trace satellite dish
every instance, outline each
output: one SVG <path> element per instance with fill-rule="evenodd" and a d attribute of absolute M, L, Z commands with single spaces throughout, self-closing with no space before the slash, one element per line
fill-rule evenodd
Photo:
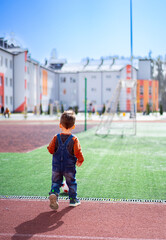
<path fill-rule="evenodd" d="M 57 50 L 54 48 L 51 52 L 51 58 L 53 59 L 57 59 Z"/>
<path fill-rule="evenodd" d="M 12 32 L 5 38 L 7 39 L 7 43 L 10 45 L 13 45 L 15 47 L 22 47 L 22 45 L 18 40 L 16 37 L 14 32 Z"/>

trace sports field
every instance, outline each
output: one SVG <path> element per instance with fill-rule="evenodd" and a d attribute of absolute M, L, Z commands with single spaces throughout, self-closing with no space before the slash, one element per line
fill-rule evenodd
<path fill-rule="evenodd" d="M 99 198 L 122 199 L 136 199 L 165 200 L 166 196 L 166 122 L 141 122 L 137 124 L 137 136 L 109 136 L 104 138 L 95 135 L 95 129 L 91 129 L 86 132 L 77 134 L 80 141 L 85 159 L 84 165 L 77 169 L 78 197 L 87 198 Z M 0 195 L 33 196 L 47 196 L 50 189 L 51 181 L 51 156 L 47 151 L 46 146 L 27 153 L 0 153 L 0 183 L 1 181 Z"/>

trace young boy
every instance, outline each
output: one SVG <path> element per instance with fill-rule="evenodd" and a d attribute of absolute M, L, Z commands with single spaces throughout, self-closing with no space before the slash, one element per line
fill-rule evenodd
<path fill-rule="evenodd" d="M 50 153 L 53 154 L 52 165 L 52 184 L 51 189 L 49 193 L 50 207 L 55 210 L 59 208 L 58 198 L 63 181 L 63 175 L 65 178 L 67 184 L 69 188 L 69 196 L 70 202 L 69 206 L 75 206 L 80 205 L 80 201 L 77 198 L 77 184 L 75 174 L 76 176 L 76 166 L 81 166 L 84 160 L 83 154 L 82 153 L 80 144 L 77 137 L 71 134 L 71 130 L 75 128 L 75 113 L 72 110 L 66 111 L 61 115 L 59 127 L 61 128 L 62 132 L 54 136 L 54 137 L 47 148 Z"/>

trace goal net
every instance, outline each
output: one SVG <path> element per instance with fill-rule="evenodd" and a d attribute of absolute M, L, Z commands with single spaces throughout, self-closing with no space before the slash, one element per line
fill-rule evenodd
<path fill-rule="evenodd" d="M 105 136 L 109 134 L 116 135 L 135 135 L 136 133 L 136 80 L 131 80 L 121 79 L 118 83 L 116 88 L 113 94 L 107 104 L 106 107 L 104 114 L 101 116 L 101 120 L 96 130 L 96 135 L 103 135 Z"/>

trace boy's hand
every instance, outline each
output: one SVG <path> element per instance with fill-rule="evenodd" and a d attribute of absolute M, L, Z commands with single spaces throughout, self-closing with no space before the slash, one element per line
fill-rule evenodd
<path fill-rule="evenodd" d="M 76 164 L 79 168 L 81 166 L 83 162 L 78 162 L 77 160 Z"/>

